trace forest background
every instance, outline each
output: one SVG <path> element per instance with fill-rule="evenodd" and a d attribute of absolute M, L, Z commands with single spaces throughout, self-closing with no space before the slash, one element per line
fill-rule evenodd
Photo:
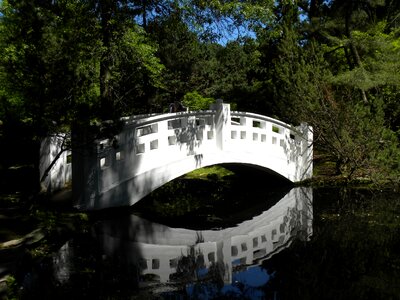
<path fill-rule="evenodd" d="M 192 109 L 206 109 L 214 99 L 221 98 L 239 111 L 248 111 L 270 116 L 295 125 L 305 121 L 313 127 L 316 158 L 323 156 L 332 166 L 333 174 L 345 179 L 366 178 L 376 183 L 384 182 L 398 187 L 400 182 L 400 104 L 400 2 L 396 0 L 310 0 L 255 0 L 249 1 L 223 0 L 3 0 L 0 5 L 0 138 L 2 152 L 0 166 L 4 170 L 17 165 L 30 165 L 36 174 L 34 188 L 40 191 L 39 162 L 40 141 L 45 137 L 65 133 L 64 149 L 71 148 L 70 131 L 85 137 L 113 136 L 120 128 L 120 117 L 134 114 L 166 112 L 170 102 L 181 101 Z"/>

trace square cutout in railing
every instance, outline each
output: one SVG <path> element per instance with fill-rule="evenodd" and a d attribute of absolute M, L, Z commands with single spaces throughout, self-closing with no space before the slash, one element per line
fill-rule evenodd
<path fill-rule="evenodd" d="M 119 161 L 123 159 L 123 153 L 124 152 L 120 151 L 115 153 L 115 157 L 116 161 Z"/>
<path fill-rule="evenodd" d="M 200 141 L 203 140 L 203 130 L 198 130 L 196 133 L 196 140 Z"/>
<path fill-rule="evenodd" d="M 154 140 L 150 142 L 150 150 L 153 150 L 158 149 L 158 139 L 157 139 L 155 140 Z"/>
<path fill-rule="evenodd" d="M 236 139 L 237 137 L 237 131 L 231 131 L 231 139 Z"/>
<path fill-rule="evenodd" d="M 261 238 L 261 242 L 263 243 L 267 241 L 267 240 L 265 235 L 262 235 Z"/>
<path fill-rule="evenodd" d="M 182 119 L 172 119 L 174 120 L 169 120 L 168 123 L 168 129 L 175 129 L 182 128 Z"/>
<path fill-rule="evenodd" d="M 258 141 L 258 133 L 253 133 L 253 141 Z"/>
<path fill-rule="evenodd" d="M 261 142 L 266 142 L 266 135 L 265 134 L 261 134 Z"/>
<path fill-rule="evenodd" d="M 231 246 L 231 255 L 235 257 L 236 256 L 238 255 L 238 251 L 237 246 Z"/>
<path fill-rule="evenodd" d="M 105 169 L 105 168 L 109 167 L 109 159 L 108 157 L 104 157 L 100 159 L 100 167 L 101 169 Z"/>
<path fill-rule="evenodd" d="M 238 117 L 231 117 L 231 124 L 234 125 L 240 125 L 240 118 Z"/>
<path fill-rule="evenodd" d="M 71 151 L 67 151 L 66 162 L 67 164 L 71 164 L 72 162 L 72 152 Z"/>
<path fill-rule="evenodd" d="M 141 144 L 137 144 L 136 147 L 136 154 L 141 154 L 145 152 L 145 144 L 143 143 Z"/>
<path fill-rule="evenodd" d="M 136 136 L 138 137 L 148 135 L 153 133 L 157 133 L 158 131 L 158 125 L 159 124 L 156 123 L 152 124 L 140 127 L 136 129 Z"/>
<path fill-rule="evenodd" d="M 243 251 L 247 251 L 248 247 L 247 249 L 247 245 L 244 241 L 242 244 L 241 242 L 241 250 Z"/>
<path fill-rule="evenodd" d="M 241 136 L 241 139 L 246 139 L 246 131 L 241 131 L 241 135 L 240 133 Z"/>
<path fill-rule="evenodd" d="M 171 260 L 170 258 L 169 263 L 170 268 L 177 268 L 178 264 L 178 259 L 176 258 L 172 259 Z"/>
<path fill-rule="evenodd" d="M 280 127 L 273 125 L 272 126 L 272 131 L 276 133 L 281 133 L 281 131 Z"/>
<path fill-rule="evenodd" d="M 160 267 L 160 260 L 156 258 L 153 258 L 152 261 L 152 267 L 153 271 L 155 269 L 159 269 Z"/>
<path fill-rule="evenodd" d="M 176 145 L 176 140 L 177 140 L 176 136 L 169 136 L 168 139 L 168 144 L 171 145 Z"/>
<path fill-rule="evenodd" d="M 100 141 L 99 146 L 99 150 L 104 150 L 108 144 L 109 142 L 109 140 L 107 139 Z"/>
<path fill-rule="evenodd" d="M 207 131 L 207 139 L 210 140 L 214 138 L 214 132 L 212 131 Z"/>
<path fill-rule="evenodd" d="M 197 119 L 196 117 L 196 123 L 195 121 L 196 127 L 200 127 L 205 125 L 205 123 L 206 123 L 204 118 L 199 118 Z"/>
<path fill-rule="evenodd" d="M 263 129 L 265 128 L 265 122 L 254 120 L 253 119 L 252 125 L 254 128 L 258 128 Z"/>
<path fill-rule="evenodd" d="M 253 240 L 253 248 L 257 247 L 258 245 L 258 237 L 254 237 Z"/>
<path fill-rule="evenodd" d="M 213 263 L 214 261 L 215 263 L 215 252 L 212 252 L 208 253 L 207 257 L 209 262 Z"/>

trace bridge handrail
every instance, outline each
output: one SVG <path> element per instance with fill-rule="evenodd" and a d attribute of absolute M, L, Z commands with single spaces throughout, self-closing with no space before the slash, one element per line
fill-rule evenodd
<path fill-rule="evenodd" d="M 265 121 L 275 124 L 290 130 L 294 132 L 300 136 L 302 136 L 302 132 L 297 128 L 295 126 L 291 125 L 279 120 L 266 116 L 254 113 L 248 112 L 235 111 L 231 111 L 231 116 L 234 117 L 239 117 L 241 116 L 246 117 L 250 117 L 255 119 L 259 119 Z"/>
<path fill-rule="evenodd" d="M 179 118 L 181 117 L 202 116 L 209 116 L 215 114 L 215 110 L 199 110 L 201 111 L 196 111 L 180 112 L 172 113 L 141 115 L 121 118 L 127 126 L 141 126 L 156 122 Z M 300 136 L 302 136 L 302 132 L 294 126 L 273 118 L 255 113 L 247 112 L 235 111 L 231 111 L 231 117 L 248 117 L 265 121 L 272 123 L 285 128 L 295 133 Z"/>
<path fill-rule="evenodd" d="M 159 115 L 161 115 L 164 113 L 151 113 L 147 114 L 144 114 L 134 115 L 122 117 L 121 116 L 120 120 L 126 122 L 124 123 L 128 124 L 135 121 L 135 120 L 140 119 L 147 118 Z"/>
<path fill-rule="evenodd" d="M 201 111 L 196 111 L 182 112 L 172 113 L 156 114 L 148 116 L 144 115 L 141 115 L 144 117 L 134 118 L 129 118 L 128 120 L 124 119 L 123 120 L 127 126 L 140 126 L 152 123 L 157 122 L 173 119 L 176 119 L 181 117 L 200 116 L 209 116 L 215 114 L 215 110 L 203 110 Z"/>

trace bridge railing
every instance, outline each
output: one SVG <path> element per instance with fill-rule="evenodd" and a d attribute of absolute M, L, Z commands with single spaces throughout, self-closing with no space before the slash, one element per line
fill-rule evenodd
<path fill-rule="evenodd" d="M 201 149 L 208 152 L 216 151 L 216 142 L 215 111 L 209 110 L 205 111 L 174 113 L 158 115 L 144 116 L 141 118 L 128 118 L 124 129 L 120 134 L 116 136 L 117 143 L 117 147 L 111 147 L 111 140 L 106 140 L 98 141 L 96 154 L 98 163 L 98 189 L 100 193 L 106 191 L 115 186 L 120 182 L 128 179 L 137 174 L 144 173 L 158 167 L 167 161 L 178 161 L 191 155 L 195 155 L 197 150 Z"/>
<path fill-rule="evenodd" d="M 278 146 L 286 149 L 290 149 L 291 154 L 300 153 L 301 141 L 305 139 L 304 134 L 297 128 L 275 119 L 253 113 L 241 112 L 231 112 L 231 138 L 234 142 L 242 140 L 246 140 L 251 143 L 239 143 L 243 146 L 250 147 L 254 152 L 254 146 L 258 146 L 262 148 L 267 148 L 271 151 L 276 150 Z M 295 154 L 290 157 L 291 162 L 295 160 Z"/>
<path fill-rule="evenodd" d="M 152 150 L 161 149 L 165 151 L 171 150 L 172 154 L 178 154 L 174 148 L 186 144 L 198 145 L 203 142 L 210 144 L 214 141 L 215 133 L 214 119 L 215 111 L 200 111 L 196 112 L 174 113 L 148 118 L 144 120 L 137 120 L 131 127 L 135 134 L 135 154 L 142 154 L 151 152 Z"/>
<path fill-rule="evenodd" d="M 208 148 L 215 147 L 216 137 L 216 132 L 215 111 L 211 110 L 209 111 L 202 111 L 154 115 L 150 116 L 146 115 L 141 118 L 127 118 L 126 127 L 129 137 L 122 133 L 118 139 L 120 143 L 125 143 L 129 140 L 129 144 L 134 145 L 133 151 L 137 155 L 149 154 L 155 150 L 163 150 L 168 152 L 168 148 L 173 156 L 180 153 L 175 151 L 174 146 L 182 147 L 185 143 L 189 150 L 202 145 L 207 145 Z M 230 143 L 237 149 L 243 150 L 243 147 L 247 147 L 251 146 L 254 151 L 253 145 L 274 145 L 293 149 L 301 146 L 301 141 L 304 137 L 300 130 L 283 122 L 264 116 L 256 114 L 244 112 L 231 112 L 231 122 L 227 125 L 229 133 L 229 141 L 225 141 L 226 145 Z M 100 164 L 101 168 L 108 167 L 113 160 L 109 155 L 108 151 L 103 151 L 109 141 L 105 140 L 99 142 L 99 148 Z M 120 150 L 114 153 L 116 161 L 120 159 L 123 154 Z M 237 148 L 238 141 L 241 141 L 242 147 Z M 254 143 L 253 144 L 245 143 L 246 141 Z M 290 160 L 294 160 L 294 155 Z M 190 152 L 186 154 L 194 154 Z"/>
<path fill-rule="evenodd" d="M 118 148 L 111 147 L 108 140 L 99 141 L 97 149 L 97 156 L 99 171 L 99 192 L 107 190 L 119 181 L 124 180 L 132 176 L 132 172 L 143 173 L 158 167 L 167 161 L 176 161 L 200 153 L 211 153 L 223 150 L 228 152 L 245 153 L 259 153 L 264 156 L 269 154 L 295 166 L 298 158 L 304 151 L 304 142 L 306 138 L 301 130 L 275 119 L 253 113 L 230 111 L 229 104 L 221 104 L 212 110 L 202 111 L 173 113 L 126 118 L 126 128 L 117 136 Z M 139 162 L 146 156 L 146 163 Z M 116 169 L 128 169 L 128 171 L 116 171 Z M 222 109 L 228 105 L 228 109 Z"/>
<path fill-rule="evenodd" d="M 242 163 L 256 165 L 267 168 L 294 182 L 311 177 L 312 167 L 310 160 L 313 150 L 309 146 L 312 139 L 308 126 L 294 127 L 278 120 L 252 113 L 242 112 L 231 112 L 229 104 L 220 102 L 212 105 L 211 110 L 203 111 L 171 113 L 154 115 L 137 116 L 124 119 L 126 123 L 122 132 L 115 137 L 116 143 L 109 140 L 98 141 L 90 159 L 82 158 L 83 168 L 88 175 L 77 175 L 81 182 L 76 186 L 87 191 L 81 199 L 98 199 L 82 201 L 89 202 L 88 207 L 112 203 L 113 199 L 129 199 L 129 204 L 133 204 L 156 188 L 173 179 L 197 168 L 220 163 Z"/>
<path fill-rule="evenodd" d="M 195 154 L 195 149 L 201 147 L 211 151 L 217 148 L 217 131 L 215 119 L 215 111 L 201 111 L 199 112 L 191 112 L 157 115 L 129 122 L 125 131 L 118 136 L 119 146 L 115 151 L 107 147 L 109 140 L 99 141 L 98 153 L 100 170 L 104 170 L 126 157 L 128 153 L 140 156 L 153 156 L 160 150 L 171 159 L 178 159 L 183 156 Z M 225 150 L 243 151 L 247 150 L 254 151 L 267 149 L 271 152 L 284 153 L 275 146 L 290 150 L 286 151 L 290 156 L 290 161 L 295 161 L 297 154 L 301 152 L 301 141 L 304 137 L 299 130 L 284 123 L 264 116 L 243 112 L 232 112 L 230 124 L 226 125 L 224 129 L 228 131 L 228 140 L 224 141 Z M 181 152 L 183 146 L 186 150 Z M 153 161 L 156 165 L 158 161 Z M 148 164 L 150 169 L 152 164 Z"/>

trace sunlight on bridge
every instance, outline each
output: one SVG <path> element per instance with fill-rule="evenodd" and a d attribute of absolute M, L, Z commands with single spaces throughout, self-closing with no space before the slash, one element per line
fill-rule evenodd
<path fill-rule="evenodd" d="M 311 128 L 305 124 L 296 127 L 268 117 L 252 113 L 230 111 L 230 105 L 220 101 L 212 105 L 208 111 L 183 112 L 129 117 L 123 119 L 125 126 L 113 141 L 107 140 L 96 140 L 94 147 L 83 152 L 74 151 L 74 163 L 72 167 L 72 180 L 73 192 L 77 207 L 81 209 L 100 209 L 110 207 L 132 205 L 159 187 L 176 178 L 197 169 L 212 165 L 229 163 L 250 165 L 265 169 L 292 182 L 298 182 L 312 177 L 313 136 Z"/>

